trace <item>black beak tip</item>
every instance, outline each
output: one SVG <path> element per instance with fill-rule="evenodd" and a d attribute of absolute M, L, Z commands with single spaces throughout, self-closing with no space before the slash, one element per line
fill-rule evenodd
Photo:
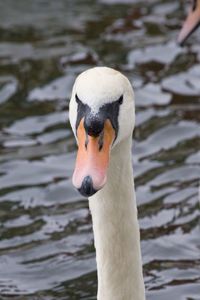
<path fill-rule="evenodd" d="M 98 191 L 94 189 L 93 184 L 92 178 L 90 176 L 86 176 L 88 177 L 85 177 L 82 183 L 81 188 L 78 189 L 78 190 L 81 194 L 82 195 L 85 197 L 89 197 L 93 195 Z"/>

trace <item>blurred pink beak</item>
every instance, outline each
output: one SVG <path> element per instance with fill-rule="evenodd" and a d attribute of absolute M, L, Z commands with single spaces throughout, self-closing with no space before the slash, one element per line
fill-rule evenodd
<path fill-rule="evenodd" d="M 200 0 L 193 0 L 193 5 L 191 8 L 187 18 L 185 22 L 184 23 L 178 38 L 178 43 L 182 46 L 184 43 L 195 30 L 199 27 L 200 23 Z"/>

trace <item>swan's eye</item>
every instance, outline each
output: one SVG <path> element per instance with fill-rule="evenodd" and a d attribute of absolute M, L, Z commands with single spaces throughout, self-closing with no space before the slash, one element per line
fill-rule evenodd
<path fill-rule="evenodd" d="M 76 93 L 75 98 L 77 103 L 79 104 L 81 101 L 77 95 Z"/>
<path fill-rule="evenodd" d="M 123 102 L 123 96 L 122 94 L 118 100 L 119 105 L 121 105 Z"/>

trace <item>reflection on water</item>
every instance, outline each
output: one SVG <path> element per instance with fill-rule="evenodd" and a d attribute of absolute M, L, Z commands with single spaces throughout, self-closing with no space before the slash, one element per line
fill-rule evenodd
<path fill-rule="evenodd" d="M 185 8 L 171 0 L 165 1 L 95 1 L 91 0 L 59 1 L 48 0 L 24 1 L 9 0 L 0 4 L 0 224 L 0 289 L 1 299 L 5 299 L 12 294 L 15 300 L 64 299 L 96 299 L 96 269 L 91 222 L 87 201 L 80 196 L 72 187 L 70 180 L 74 164 L 76 145 L 68 122 L 68 102 L 73 82 L 78 73 L 94 65 L 106 65 L 118 68 L 129 77 L 136 90 L 136 127 L 134 135 L 133 156 L 137 198 L 141 231 L 145 281 L 148 299 L 152 300 L 185 299 L 195 300 L 200 299 L 200 247 L 198 190 L 200 169 L 199 109 L 200 101 L 200 36 L 198 31 L 190 40 L 191 45 L 183 49 L 179 48 L 175 42 Z"/>

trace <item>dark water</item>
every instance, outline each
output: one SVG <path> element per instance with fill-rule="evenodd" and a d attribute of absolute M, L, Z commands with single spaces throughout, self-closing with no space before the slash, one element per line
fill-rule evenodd
<path fill-rule="evenodd" d="M 133 152 L 135 180 L 141 230 L 145 282 L 148 299 L 153 300 L 200 300 L 200 246 L 199 215 L 200 135 L 200 31 L 195 33 L 184 49 L 179 48 L 175 42 L 186 8 L 184 1 L 131 1 L 57 0 L 0 1 L 0 295 L 0 299 L 34 300 L 45 299 L 52 300 L 71 299 L 96 299 L 96 270 L 91 221 L 88 209 L 88 203 L 72 188 L 71 181 L 76 145 L 68 122 L 68 103 L 73 82 L 79 72 L 95 65 L 107 65 L 119 69 L 129 77 L 135 88 L 136 94 L 136 110 L 137 116 Z"/>

